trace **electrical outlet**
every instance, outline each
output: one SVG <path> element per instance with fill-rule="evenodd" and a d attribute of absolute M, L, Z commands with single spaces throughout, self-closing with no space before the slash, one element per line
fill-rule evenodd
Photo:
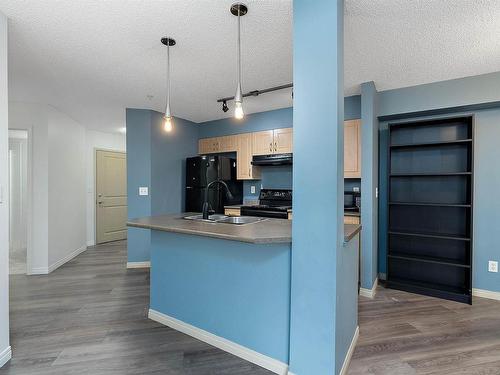
<path fill-rule="evenodd" d="M 256 190 L 255 186 L 252 185 L 251 188 L 251 194 L 255 194 L 256 192 Z"/>
<path fill-rule="evenodd" d="M 139 187 L 139 195 L 142 196 L 148 196 L 149 192 L 148 191 L 148 187 Z"/>
<path fill-rule="evenodd" d="M 497 273 L 498 271 L 498 262 L 496 261 L 489 261 L 488 266 L 488 271 L 491 272 Z"/>
<path fill-rule="evenodd" d="M 358 187 L 353 187 L 353 192 L 359 192 L 360 190 L 360 188 Z"/>

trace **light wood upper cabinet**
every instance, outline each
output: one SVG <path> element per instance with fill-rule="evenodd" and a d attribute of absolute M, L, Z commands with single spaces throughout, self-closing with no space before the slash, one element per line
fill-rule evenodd
<path fill-rule="evenodd" d="M 359 120 L 350 120 L 344 122 L 344 178 L 361 178 L 361 121 Z"/>
<path fill-rule="evenodd" d="M 279 129 L 257 132 L 252 133 L 253 137 L 253 155 L 266 155 L 280 153 L 289 153 L 293 152 L 293 128 L 285 128 L 283 129 Z"/>
<path fill-rule="evenodd" d="M 206 139 L 200 139 L 199 142 L 199 154 L 206 154 L 214 152 L 213 149 L 213 139 L 209 138 L 204 138 Z"/>
<path fill-rule="evenodd" d="M 274 141 L 274 153 L 293 153 L 293 128 L 285 128 L 283 129 L 276 129 L 273 131 Z"/>
<path fill-rule="evenodd" d="M 218 137 L 218 152 L 233 152 L 237 150 L 237 136 L 233 135 L 229 136 L 226 136 Z"/>
<path fill-rule="evenodd" d="M 260 168 L 256 167 L 251 164 L 252 160 L 252 146 L 253 140 L 252 133 L 247 133 L 238 135 L 237 162 L 237 180 L 251 180 L 260 178 Z"/>
<path fill-rule="evenodd" d="M 269 131 L 264 131 L 251 133 L 253 138 L 253 155 L 268 155 L 273 153 L 274 147 L 274 135 L 273 130 L 267 130 Z"/>

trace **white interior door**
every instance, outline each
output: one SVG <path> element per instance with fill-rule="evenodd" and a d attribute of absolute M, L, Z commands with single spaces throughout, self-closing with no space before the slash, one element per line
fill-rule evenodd
<path fill-rule="evenodd" d="M 126 154 L 121 152 L 104 151 L 96 150 L 96 244 L 107 242 L 126 239 L 127 203 L 126 174 Z"/>

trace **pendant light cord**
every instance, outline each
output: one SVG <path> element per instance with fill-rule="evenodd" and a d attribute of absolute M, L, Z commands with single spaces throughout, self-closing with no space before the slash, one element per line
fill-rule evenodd
<path fill-rule="evenodd" d="M 240 8 L 238 5 L 238 38 L 237 42 L 238 46 L 238 82 L 241 88 L 241 46 L 240 27 Z"/>
<path fill-rule="evenodd" d="M 170 46 L 170 40 L 168 40 L 167 47 L 167 100 L 165 112 L 166 115 L 170 116 L 170 54 L 169 50 Z"/>

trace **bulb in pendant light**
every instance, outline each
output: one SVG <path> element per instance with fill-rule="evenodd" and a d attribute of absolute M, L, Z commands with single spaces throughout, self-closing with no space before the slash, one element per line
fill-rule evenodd
<path fill-rule="evenodd" d="M 172 130 L 172 118 L 171 116 L 167 116 L 165 114 L 164 118 L 164 121 L 163 126 L 165 131 L 167 132 L 171 132 Z"/>
<path fill-rule="evenodd" d="M 241 102 L 235 102 L 235 106 L 234 115 L 235 118 L 240 120 L 243 119 L 244 115 L 243 107 Z"/>

